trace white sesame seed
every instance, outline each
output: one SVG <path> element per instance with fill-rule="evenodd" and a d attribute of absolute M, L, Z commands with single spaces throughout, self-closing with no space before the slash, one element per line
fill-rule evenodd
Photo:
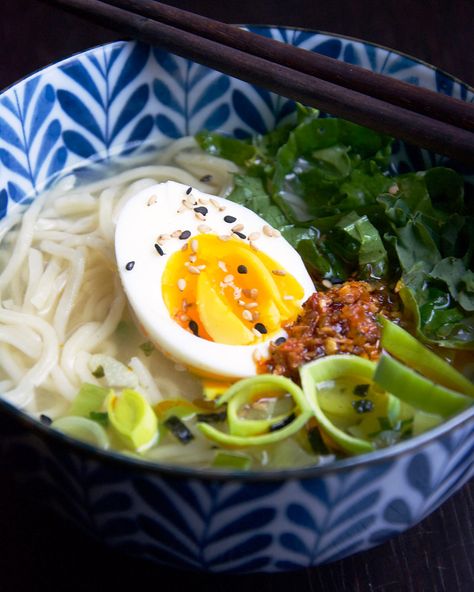
<path fill-rule="evenodd" d="M 206 265 L 204 264 L 200 264 L 202 265 L 198 265 L 197 268 L 201 271 L 205 269 L 206 269 Z"/>
<path fill-rule="evenodd" d="M 171 233 L 171 237 L 173 238 L 177 238 L 181 235 L 182 231 L 180 230 L 175 230 L 175 231 Z"/>
<path fill-rule="evenodd" d="M 188 209 L 193 209 L 193 204 L 186 200 L 182 200 L 182 205 Z"/>
<path fill-rule="evenodd" d="M 229 274 L 225 276 L 223 281 L 227 284 L 232 283 L 234 280 L 234 276 L 231 274 Z"/>
<path fill-rule="evenodd" d="M 250 240 L 249 244 L 251 248 L 255 251 L 259 251 L 258 247 L 256 246 L 255 242 L 251 241 Z"/>
<path fill-rule="evenodd" d="M 293 300 L 294 300 L 294 296 L 290 295 L 285 295 L 284 294 L 283 299 L 288 301 Z"/>
<path fill-rule="evenodd" d="M 157 201 L 157 196 L 154 194 L 150 196 L 147 202 L 147 206 L 150 206 L 156 203 Z"/>
<path fill-rule="evenodd" d="M 244 225 L 240 223 L 235 225 L 230 229 L 234 232 L 238 232 L 244 229 Z"/>
<path fill-rule="evenodd" d="M 188 247 L 188 244 L 186 243 L 181 247 L 181 251 L 186 251 Z"/>
<path fill-rule="evenodd" d="M 242 312 L 242 317 L 246 320 L 251 321 L 252 319 L 252 313 L 248 310 L 244 309 Z"/>
<path fill-rule="evenodd" d="M 190 265 L 188 268 L 188 270 L 191 274 L 195 274 L 196 275 L 200 274 L 200 269 L 196 267 Z"/>
<path fill-rule="evenodd" d="M 259 232 L 253 232 L 248 235 L 249 242 L 250 241 L 254 241 L 258 240 L 261 236 L 261 233 Z"/>
<path fill-rule="evenodd" d="M 183 315 L 179 315 L 181 316 L 179 317 L 182 322 L 186 322 L 189 321 L 190 317 L 186 314 L 181 314 Z"/>
<path fill-rule="evenodd" d="M 275 237 L 280 237 L 281 235 L 280 231 L 279 231 L 276 229 L 272 229 L 272 236 Z"/>
<path fill-rule="evenodd" d="M 254 311 L 252 314 L 252 321 L 258 321 L 260 317 L 260 313 L 258 311 Z"/>
<path fill-rule="evenodd" d="M 323 279 L 321 283 L 322 283 L 322 285 L 329 289 L 330 289 L 334 286 L 333 285 L 329 280 L 325 279 Z"/>
<path fill-rule="evenodd" d="M 276 270 L 272 270 L 272 273 L 275 275 L 280 276 L 284 276 L 286 275 L 286 271 L 277 269 Z"/>
<path fill-rule="evenodd" d="M 198 200 L 200 204 L 205 205 L 207 205 L 209 203 L 209 199 L 208 198 L 200 197 Z"/>
<path fill-rule="evenodd" d="M 189 258 L 189 260 L 191 263 L 195 263 L 197 259 L 197 256 L 195 255 L 190 255 Z"/>
<path fill-rule="evenodd" d="M 253 328 L 252 327 L 252 331 L 255 336 L 260 338 L 261 336 L 262 338 L 262 335 L 257 329 Z"/>
<path fill-rule="evenodd" d="M 258 303 L 254 302 L 249 302 L 251 303 L 247 303 L 246 302 L 245 307 L 249 309 L 254 308 L 258 306 Z"/>
<path fill-rule="evenodd" d="M 256 299 L 258 295 L 258 289 L 254 288 L 253 287 L 250 291 L 250 296 L 252 299 Z"/>
<path fill-rule="evenodd" d="M 179 280 L 178 278 L 177 286 L 180 291 L 184 291 L 184 290 L 186 287 L 186 281 L 184 278 L 180 278 Z"/>
<path fill-rule="evenodd" d="M 195 215 L 196 219 L 203 221 L 207 220 L 206 219 L 206 218 L 203 214 L 199 212 L 195 212 Z"/>
<path fill-rule="evenodd" d="M 221 207 L 218 201 L 212 198 L 211 197 L 210 201 L 213 206 L 217 209 L 219 209 Z"/>
<path fill-rule="evenodd" d="M 229 235 L 221 235 L 220 234 L 219 239 L 223 241 L 227 241 L 231 239 L 231 236 Z"/>
<path fill-rule="evenodd" d="M 198 243 L 196 239 L 193 239 L 191 242 L 191 250 L 194 252 L 192 253 L 197 253 L 198 247 Z"/>
<path fill-rule="evenodd" d="M 167 240 L 171 237 L 170 236 L 169 234 L 162 234 L 157 237 L 157 243 L 162 244 Z"/>
<path fill-rule="evenodd" d="M 208 225 L 202 224 L 201 223 L 198 227 L 198 231 L 203 234 L 209 233 L 211 230 L 211 229 Z"/>
<path fill-rule="evenodd" d="M 273 229 L 268 225 L 264 225 L 262 229 L 264 235 L 269 236 L 269 237 L 273 236 Z"/>
<path fill-rule="evenodd" d="M 227 267 L 224 261 L 220 260 L 219 262 L 218 260 L 218 267 L 225 273 L 227 273 Z"/>

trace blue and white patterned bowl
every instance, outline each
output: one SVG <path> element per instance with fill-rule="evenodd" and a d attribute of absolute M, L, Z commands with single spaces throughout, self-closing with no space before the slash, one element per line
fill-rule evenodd
<path fill-rule="evenodd" d="M 94 449 L 51 430 L 5 403 L 0 401 L 1 457 L 24 489 L 112 547 L 168 566 L 218 572 L 246 572 L 291 570 L 330 562 L 373 546 L 417 524 L 474 475 L 474 407 L 428 433 L 385 450 L 319 467 L 268 473 L 225 474 L 180 468 L 172 469 Z M 149 145 L 161 146 L 173 139 L 206 128 L 228 132 L 238 137 L 269 130 L 291 115 L 294 106 L 290 101 L 158 49 L 130 42 L 116 42 L 81 53 L 28 77 L 0 95 L 0 218 L 12 215 L 20 203 L 31 200 L 61 173 L 84 164 L 84 160 L 108 160 L 111 156 L 136 153 Z M 425 64 L 378 46 L 331 35 L 296 30 L 261 27 L 253 31 L 473 102 L 474 94 L 466 85 Z M 446 159 L 397 143 L 395 163 L 399 170 L 420 169 Z"/>

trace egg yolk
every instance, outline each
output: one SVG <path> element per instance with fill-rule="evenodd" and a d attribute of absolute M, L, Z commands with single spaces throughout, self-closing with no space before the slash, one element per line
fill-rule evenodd
<path fill-rule="evenodd" d="M 249 345 L 268 338 L 286 323 L 294 320 L 301 311 L 300 302 L 305 292 L 297 280 L 268 256 L 236 238 L 225 241 L 212 234 L 201 234 L 189 239 L 183 249 L 172 254 L 167 262 L 162 278 L 162 292 L 164 301 L 169 313 L 180 326 L 202 338 L 219 343 L 234 345 Z"/>

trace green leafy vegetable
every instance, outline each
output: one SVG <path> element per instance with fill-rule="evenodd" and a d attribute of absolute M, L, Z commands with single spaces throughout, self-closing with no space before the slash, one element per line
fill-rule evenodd
<path fill-rule="evenodd" d="M 202 132 L 195 136 L 200 146 L 209 153 L 230 159 L 241 167 L 230 198 L 254 211 L 280 231 L 299 253 L 310 271 L 318 278 L 343 280 L 352 275 L 361 279 L 380 278 L 397 281 L 406 311 L 414 320 L 420 340 L 446 347 L 474 349 L 474 208 L 464 194 L 464 182 L 459 174 L 447 167 L 435 167 L 426 171 L 396 175 L 389 173 L 392 138 L 338 118 L 320 118 L 318 110 L 298 105 L 294 123 L 265 134 L 242 140 L 225 137 L 213 132 Z"/>

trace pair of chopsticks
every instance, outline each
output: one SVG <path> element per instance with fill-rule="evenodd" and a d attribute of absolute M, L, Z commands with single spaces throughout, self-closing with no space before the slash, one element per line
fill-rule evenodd
<path fill-rule="evenodd" d="M 474 165 L 474 105 L 300 48 L 261 36 L 224 23 L 151 0 L 42 0 L 57 5 L 115 31 L 156 46 L 307 105 L 446 156 L 469 165 Z"/>

